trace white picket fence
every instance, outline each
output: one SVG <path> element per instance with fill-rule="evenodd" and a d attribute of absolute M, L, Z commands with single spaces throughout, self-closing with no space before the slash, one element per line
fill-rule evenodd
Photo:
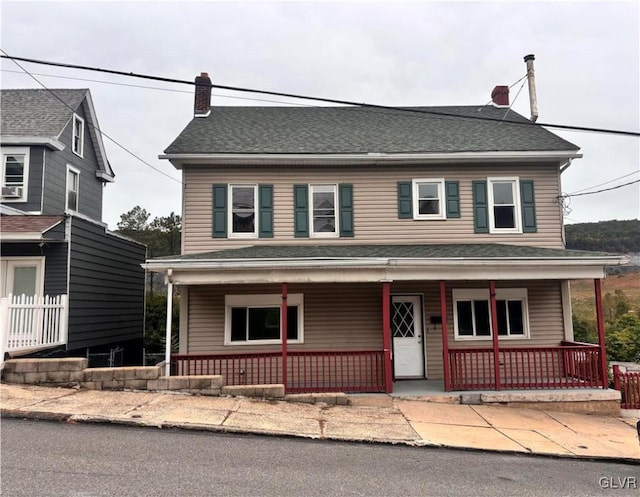
<path fill-rule="evenodd" d="M 13 352 L 33 350 L 66 344 L 68 327 L 68 295 L 59 295 L 54 297 L 44 296 L 9 295 L 8 297 L 0 299 L 0 353 L 0 361 L 4 359 L 5 352 Z"/>

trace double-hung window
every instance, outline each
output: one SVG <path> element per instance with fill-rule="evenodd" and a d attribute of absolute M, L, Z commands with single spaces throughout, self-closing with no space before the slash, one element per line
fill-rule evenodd
<path fill-rule="evenodd" d="M 446 219 L 445 206 L 444 179 L 414 179 L 412 183 L 413 191 L 413 209 L 414 219 Z"/>
<path fill-rule="evenodd" d="M 4 147 L 1 149 L 2 161 L 2 202 L 25 202 L 27 199 L 27 191 L 29 164 L 29 149 L 20 147 Z"/>
<path fill-rule="evenodd" d="M 281 296 L 277 294 L 269 294 L 265 295 L 225 295 L 225 345 L 275 344 L 281 342 L 282 338 L 281 307 Z M 289 294 L 287 301 L 287 342 L 303 343 L 303 294 Z"/>
<path fill-rule="evenodd" d="M 519 191 L 520 191 L 518 178 L 510 178 L 498 177 L 496 178 L 488 178 L 488 189 L 489 209 L 490 231 L 495 233 L 500 232 L 522 233 Z"/>
<path fill-rule="evenodd" d="M 311 222 L 311 236 L 320 237 L 334 237 L 338 236 L 338 220 L 336 215 L 337 197 L 337 185 L 310 185 L 309 191 L 311 208 L 310 212 Z"/>
<path fill-rule="evenodd" d="M 73 153 L 83 158 L 84 136 L 84 120 L 77 115 L 75 113 L 73 116 L 72 129 L 72 149 Z"/>
<path fill-rule="evenodd" d="M 492 335 L 491 314 L 489 291 L 481 289 L 453 289 L 455 340 L 473 340 L 490 339 Z M 498 289 L 496 292 L 497 324 L 499 339 L 520 339 L 529 337 L 528 322 L 528 316 L 527 293 L 526 289 Z"/>
<path fill-rule="evenodd" d="M 256 206 L 258 201 L 257 196 L 257 185 L 235 185 L 233 184 L 229 186 L 229 196 L 230 202 L 229 215 L 230 237 L 246 237 L 250 238 L 257 237 Z"/>
<path fill-rule="evenodd" d="M 73 211 L 78 211 L 78 202 L 80 179 L 80 172 L 76 169 L 68 165 L 67 167 L 66 190 L 66 209 Z"/>

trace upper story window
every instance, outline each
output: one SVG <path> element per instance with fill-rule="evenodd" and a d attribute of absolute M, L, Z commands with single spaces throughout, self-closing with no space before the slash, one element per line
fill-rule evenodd
<path fill-rule="evenodd" d="M 73 153 L 83 158 L 84 138 L 84 120 L 74 113 L 72 127 L 73 125 L 72 142 L 72 149 Z"/>
<path fill-rule="evenodd" d="M 445 206 L 444 179 L 414 179 L 412 183 L 413 191 L 413 215 L 414 219 L 446 219 Z"/>
<path fill-rule="evenodd" d="M 212 238 L 273 238 L 273 185 L 263 184 L 258 185 L 252 184 L 213 184 L 212 189 Z"/>
<path fill-rule="evenodd" d="M 80 178 L 80 172 L 76 169 L 68 165 L 67 167 L 66 190 L 66 209 L 73 211 L 78 211 L 79 182 Z"/>
<path fill-rule="evenodd" d="M 258 199 L 257 196 L 257 185 L 229 185 L 229 192 L 230 202 L 229 215 L 230 237 L 257 237 L 256 207 Z"/>
<path fill-rule="evenodd" d="M 521 219 L 519 193 L 519 183 L 518 178 L 488 178 L 489 215 L 491 232 L 508 232 L 521 233 L 520 220 Z"/>
<path fill-rule="evenodd" d="M 310 203 L 312 207 L 310 210 L 310 216 L 311 236 L 320 237 L 334 237 L 338 236 L 338 220 L 336 216 L 337 196 L 337 185 L 310 185 L 309 191 L 310 195 Z"/>
<path fill-rule="evenodd" d="M 453 297 L 455 340 L 471 340 L 490 339 L 492 335 L 490 299 L 488 290 L 480 289 L 454 289 L 452 293 Z M 497 326 L 499 338 L 506 339 L 529 338 L 527 289 L 496 289 Z"/>
<path fill-rule="evenodd" d="M 27 202 L 27 192 L 29 164 L 29 149 L 20 147 L 4 147 L 1 149 L 2 161 L 2 202 Z"/>

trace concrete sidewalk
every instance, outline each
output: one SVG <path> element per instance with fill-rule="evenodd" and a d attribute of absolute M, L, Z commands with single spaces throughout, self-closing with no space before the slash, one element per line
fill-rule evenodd
<path fill-rule="evenodd" d="M 461 448 L 570 457 L 613 459 L 640 462 L 640 445 L 635 426 L 635 419 L 480 405 L 443 404 L 411 400 L 393 399 L 390 407 L 330 406 L 323 404 L 305 404 L 232 397 L 215 397 L 180 394 L 122 391 L 101 391 L 0 384 L 2 416 L 68 420 L 72 422 L 105 422 L 144 426 L 292 436 L 322 439 L 392 443 Z"/>

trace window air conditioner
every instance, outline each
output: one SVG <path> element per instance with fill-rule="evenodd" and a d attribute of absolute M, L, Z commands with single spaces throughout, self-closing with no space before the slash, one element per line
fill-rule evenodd
<path fill-rule="evenodd" d="M 3 186 L 2 189 L 2 197 L 5 198 L 18 198 L 22 197 L 23 187 L 17 186 Z"/>

